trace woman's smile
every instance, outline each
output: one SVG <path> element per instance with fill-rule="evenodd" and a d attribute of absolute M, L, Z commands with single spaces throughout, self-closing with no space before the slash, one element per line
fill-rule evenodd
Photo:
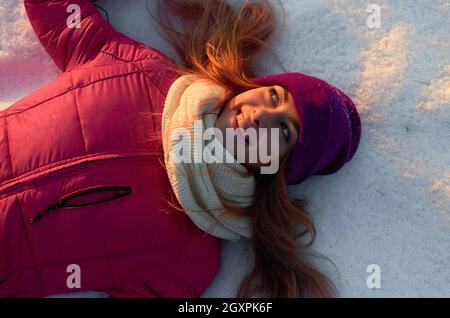
<path fill-rule="evenodd" d="M 247 122 L 245 119 L 244 115 L 241 111 L 241 106 L 234 111 L 234 115 L 232 116 L 231 117 L 231 123 L 230 127 L 235 129 L 240 128 L 244 129 L 245 130 L 252 127 L 255 128 L 251 124 L 247 124 Z"/>
<path fill-rule="evenodd" d="M 230 127 L 235 128 L 233 129 L 237 129 L 239 126 L 238 120 L 238 116 L 240 113 L 240 109 L 237 109 L 234 113 L 233 117 L 232 115 L 231 118 L 231 123 Z"/>
<path fill-rule="evenodd" d="M 235 109 L 233 116 L 231 116 L 231 123 L 230 127 L 235 129 L 240 128 L 246 129 L 244 122 L 243 113 L 242 115 L 241 107 L 239 107 Z"/>
<path fill-rule="evenodd" d="M 234 129 L 234 133 L 238 136 L 243 137 L 246 145 L 247 144 L 248 145 L 250 141 L 249 136 L 244 134 L 246 129 L 250 127 L 245 128 L 247 127 L 244 123 L 243 115 L 240 107 L 234 111 L 234 115 L 232 116 L 231 117 L 231 123 L 230 127 Z M 238 128 L 242 128 L 244 131 L 240 129 Z"/>

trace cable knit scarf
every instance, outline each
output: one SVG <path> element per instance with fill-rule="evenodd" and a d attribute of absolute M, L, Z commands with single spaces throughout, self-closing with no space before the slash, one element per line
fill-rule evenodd
<path fill-rule="evenodd" d="M 242 236 L 248 238 L 252 235 L 249 216 L 233 216 L 225 212 L 223 203 L 234 207 L 245 208 L 251 206 L 253 200 L 255 185 L 254 177 L 248 173 L 245 167 L 233 158 L 233 162 L 223 160 L 228 156 L 233 156 L 218 139 L 207 140 L 200 143 L 192 141 L 197 136 L 202 137 L 203 132 L 209 128 L 213 128 L 218 115 L 217 104 L 226 91 L 223 87 L 195 75 L 185 75 L 178 78 L 170 87 L 166 99 L 162 117 L 163 146 L 165 163 L 170 183 L 179 202 L 187 214 L 198 227 L 212 235 L 224 239 L 236 241 Z M 189 133 L 191 149 L 190 158 L 190 163 L 174 161 L 174 153 L 180 152 L 179 139 L 171 136 L 178 128 L 186 129 Z M 195 161 L 195 153 L 200 154 L 201 162 Z M 202 151 L 209 147 L 214 147 L 217 151 Z M 202 125 L 195 125 L 194 121 L 201 119 Z"/>

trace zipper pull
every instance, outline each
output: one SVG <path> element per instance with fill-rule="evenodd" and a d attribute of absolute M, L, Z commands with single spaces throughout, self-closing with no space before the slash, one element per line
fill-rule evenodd
<path fill-rule="evenodd" d="M 33 224 L 40 219 L 46 214 L 63 206 L 63 200 L 59 200 L 54 203 L 49 205 L 44 211 L 33 217 L 29 219 L 29 224 Z"/>
<path fill-rule="evenodd" d="M 28 222 L 30 224 L 34 224 L 46 214 L 54 210 L 58 209 L 62 207 L 69 208 L 73 208 L 87 206 L 115 200 L 125 196 L 130 195 L 132 191 L 131 187 L 127 186 L 97 186 L 99 187 L 94 187 L 76 191 L 63 197 L 54 203 L 47 206 L 46 210 L 29 219 Z M 81 203 L 77 203 L 69 204 L 69 200 L 79 197 L 86 194 L 101 191 L 120 191 L 120 193 L 116 193 L 112 196 L 103 198 L 95 201 Z"/>

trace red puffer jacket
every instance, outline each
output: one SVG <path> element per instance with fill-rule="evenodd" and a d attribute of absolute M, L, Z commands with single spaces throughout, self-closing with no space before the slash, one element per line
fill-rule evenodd
<path fill-rule="evenodd" d="M 158 134 L 161 129 L 161 116 L 167 91 L 178 75 L 164 67 L 172 60 L 161 52 L 137 42 L 114 30 L 103 18 L 89 0 L 25 0 L 25 7 L 32 25 L 40 41 L 63 73 L 57 79 L 0 112 L 0 297 L 39 297 L 55 294 L 91 290 L 104 291 L 114 297 L 199 297 L 215 277 L 220 265 L 220 241 L 197 228 L 185 214 L 173 208 L 168 201 L 180 207 L 171 189 L 164 166 L 162 142 Z M 81 11 L 80 28 L 67 27 L 68 5 L 77 4 Z M 142 116 L 143 111 L 154 116 Z"/>

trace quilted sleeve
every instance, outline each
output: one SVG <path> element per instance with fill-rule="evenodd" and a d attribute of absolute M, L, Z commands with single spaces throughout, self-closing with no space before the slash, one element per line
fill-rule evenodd
<path fill-rule="evenodd" d="M 103 48 L 118 38 L 125 39 L 129 43 L 139 45 L 140 43 L 125 37 L 123 34 L 116 32 L 113 28 L 101 15 L 93 4 L 93 0 L 24 0 L 25 8 L 31 24 L 39 40 L 59 68 L 63 71 L 68 71 L 77 66 L 85 63 L 95 58 Z M 79 11 L 79 18 L 75 17 Z"/>

